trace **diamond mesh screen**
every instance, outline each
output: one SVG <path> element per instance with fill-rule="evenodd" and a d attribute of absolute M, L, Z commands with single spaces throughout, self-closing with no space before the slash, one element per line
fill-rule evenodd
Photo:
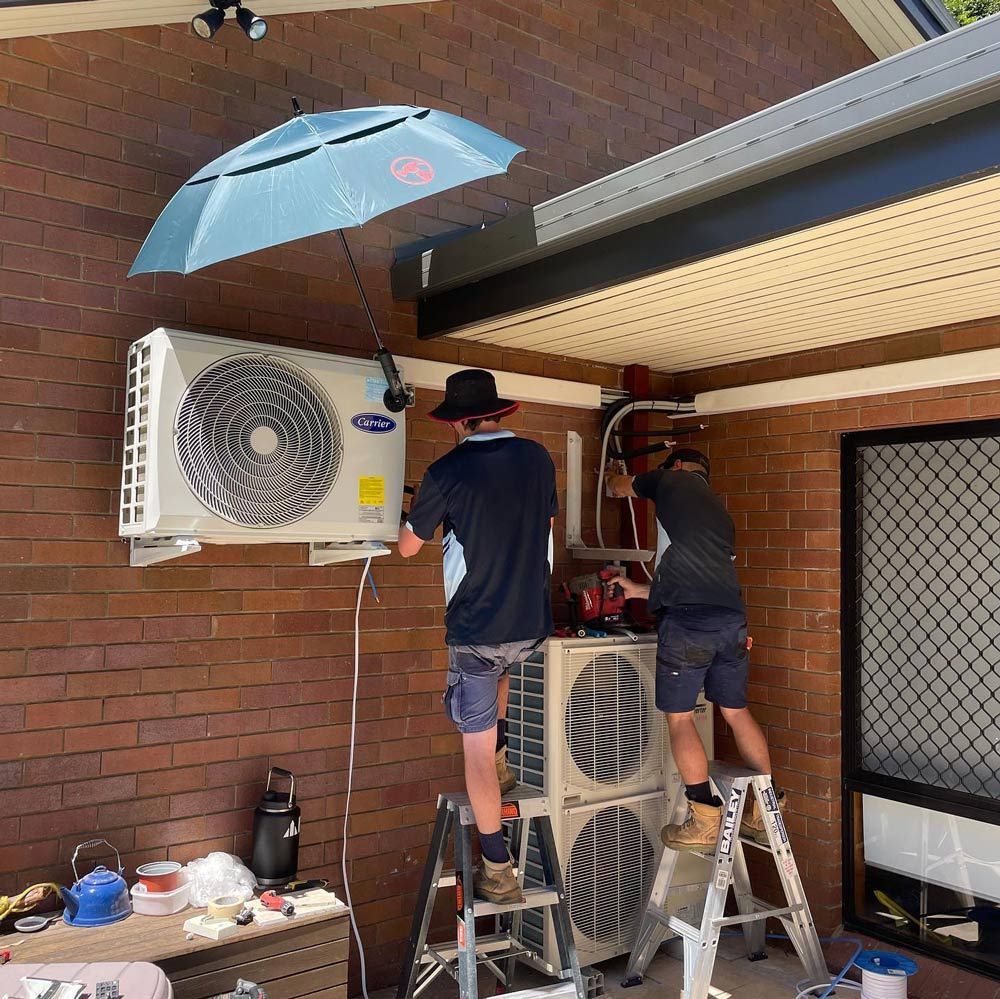
<path fill-rule="evenodd" d="M 992 799 L 1000 797 L 1000 777 L 995 749 L 1000 700 L 1000 437 L 983 437 L 937 441 L 916 441 L 860 446 L 856 453 L 856 682 L 860 762 L 866 772 Z"/>

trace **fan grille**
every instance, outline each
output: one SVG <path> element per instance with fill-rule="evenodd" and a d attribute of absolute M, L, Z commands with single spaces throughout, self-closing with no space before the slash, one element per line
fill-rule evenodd
<path fill-rule="evenodd" d="M 571 920 L 577 932 L 591 945 L 614 944 L 629 938 L 645 905 L 660 850 L 652 841 L 646 827 L 656 825 L 648 819 L 659 819 L 660 801 L 635 802 L 628 806 L 611 803 L 577 817 L 571 823 L 567 838 L 571 845 L 565 873 Z"/>
<path fill-rule="evenodd" d="M 298 521 L 316 509 L 328 495 L 338 475 L 343 455 L 342 436 L 336 410 L 324 389 L 308 372 L 287 360 L 270 355 L 246 353 L 223 359 L 197 375 L 184 394 L 178 409 L 175 428 L 175 446 L 179 465 L 192 492 L 211 512 L 236 525 L 254 528 L 278 527 Z"/>
<path fill-rule="evenodd" d="M 608 651 L 598 654 L 576 674 L 566 700 L 564 725 L 567 747 L 576 766 L 589 780 L 602 785 L 617 785 L 642 777 L 644 768 L 659 765 L 659 745 L 653 742 L 659 719 L 651 716 L 651 704 L 638 663 L 631 657 Z"/>

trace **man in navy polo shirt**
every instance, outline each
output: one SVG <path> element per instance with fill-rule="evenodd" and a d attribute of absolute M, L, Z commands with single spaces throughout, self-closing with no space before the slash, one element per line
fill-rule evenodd
<path fill-rule="evenodd" d="M 448 377 L 444 402 L 429 414 L 453 427 L 459 445 L 429 466 L 399 537 L 399 553 L 406 558 L 417 553 L 441 523 L 449 667 L 444 701 L 447 714 L 462 733 L 466 784 L 480 836 L 483 862 L 476 876 L 475 895 L 501 904 L 520 901 L 522 897 L 501 832 L 501 795 L 517 783 L 506 762 L 505 720 L 510 667 L 522 662 L 553 629 L 550 592 L 552 561 L 552 523 L 558 511 L 554 465 L 547 451 L 536 442 L 519 438 L 499 425 L 501 418 L 515 412 L 519 403 L 498 397 L 494 378 L 488 371 L 469 369 Z"/>
<path fill-rule="evenodd" d="M 690 815 L 684 823 L 665 826 L 660 835 L 666 847 L 681 850 L 714 849 L 722 818 L 722 801 L 710 790 L 707 756 L 694 724 L 694 709 L 702 687 L 708 700 L 717 705 L 733 733 L 740 754 L 751 769 L 770 774 L 770 760 L 765 737 L 747 707 L 748 651 L 746 612 L 734 564 L 735 527 L 724 505 L 709 484 L 709 459 L 691 447 L 673 451 L 661 468 L 632 477 L 610 473 L 605 478 L 613 495 L 645 498 L 655 503 L 660 555 L 651 585 L 619 579 L 628 598 L 648 598 L 650 612 L 658 618 L 656 706 L 667 715 L 672 753 L 686 787 Z M 764 821 L 755 802 L 742 819 L 741 834 L 767 844 Z"/>

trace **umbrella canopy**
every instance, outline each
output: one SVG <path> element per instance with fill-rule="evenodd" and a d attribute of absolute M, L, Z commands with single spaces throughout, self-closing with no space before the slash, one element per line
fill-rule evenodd
<path fill-rule="evenodd" d="M 307 236 L 359 225 L 392 209 L 485 176 L 502 173 L 523 148 L 474 123 L 444 112 L 409 106 L 387 106 L 297 116 L 230 151 L 201 169 L 180 188 L 160 215 L 140 249 L 129 275 L 162 271 L 189 273 L 217 262 Z"/>

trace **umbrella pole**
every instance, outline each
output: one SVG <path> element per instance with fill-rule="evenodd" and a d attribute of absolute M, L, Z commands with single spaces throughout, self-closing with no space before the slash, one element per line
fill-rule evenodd
<path fill-rule="evenodd" d="M 407 393 L 391 352 L 383 344 L 344 232 L 341 228 L 338 232 L 346 257 L 374 336 L 377 348 L 375 359 L 379 361 L 388 385 L 384 398 L 386 407 L 391 412 L 400 412 L 406 407 Z"/>

